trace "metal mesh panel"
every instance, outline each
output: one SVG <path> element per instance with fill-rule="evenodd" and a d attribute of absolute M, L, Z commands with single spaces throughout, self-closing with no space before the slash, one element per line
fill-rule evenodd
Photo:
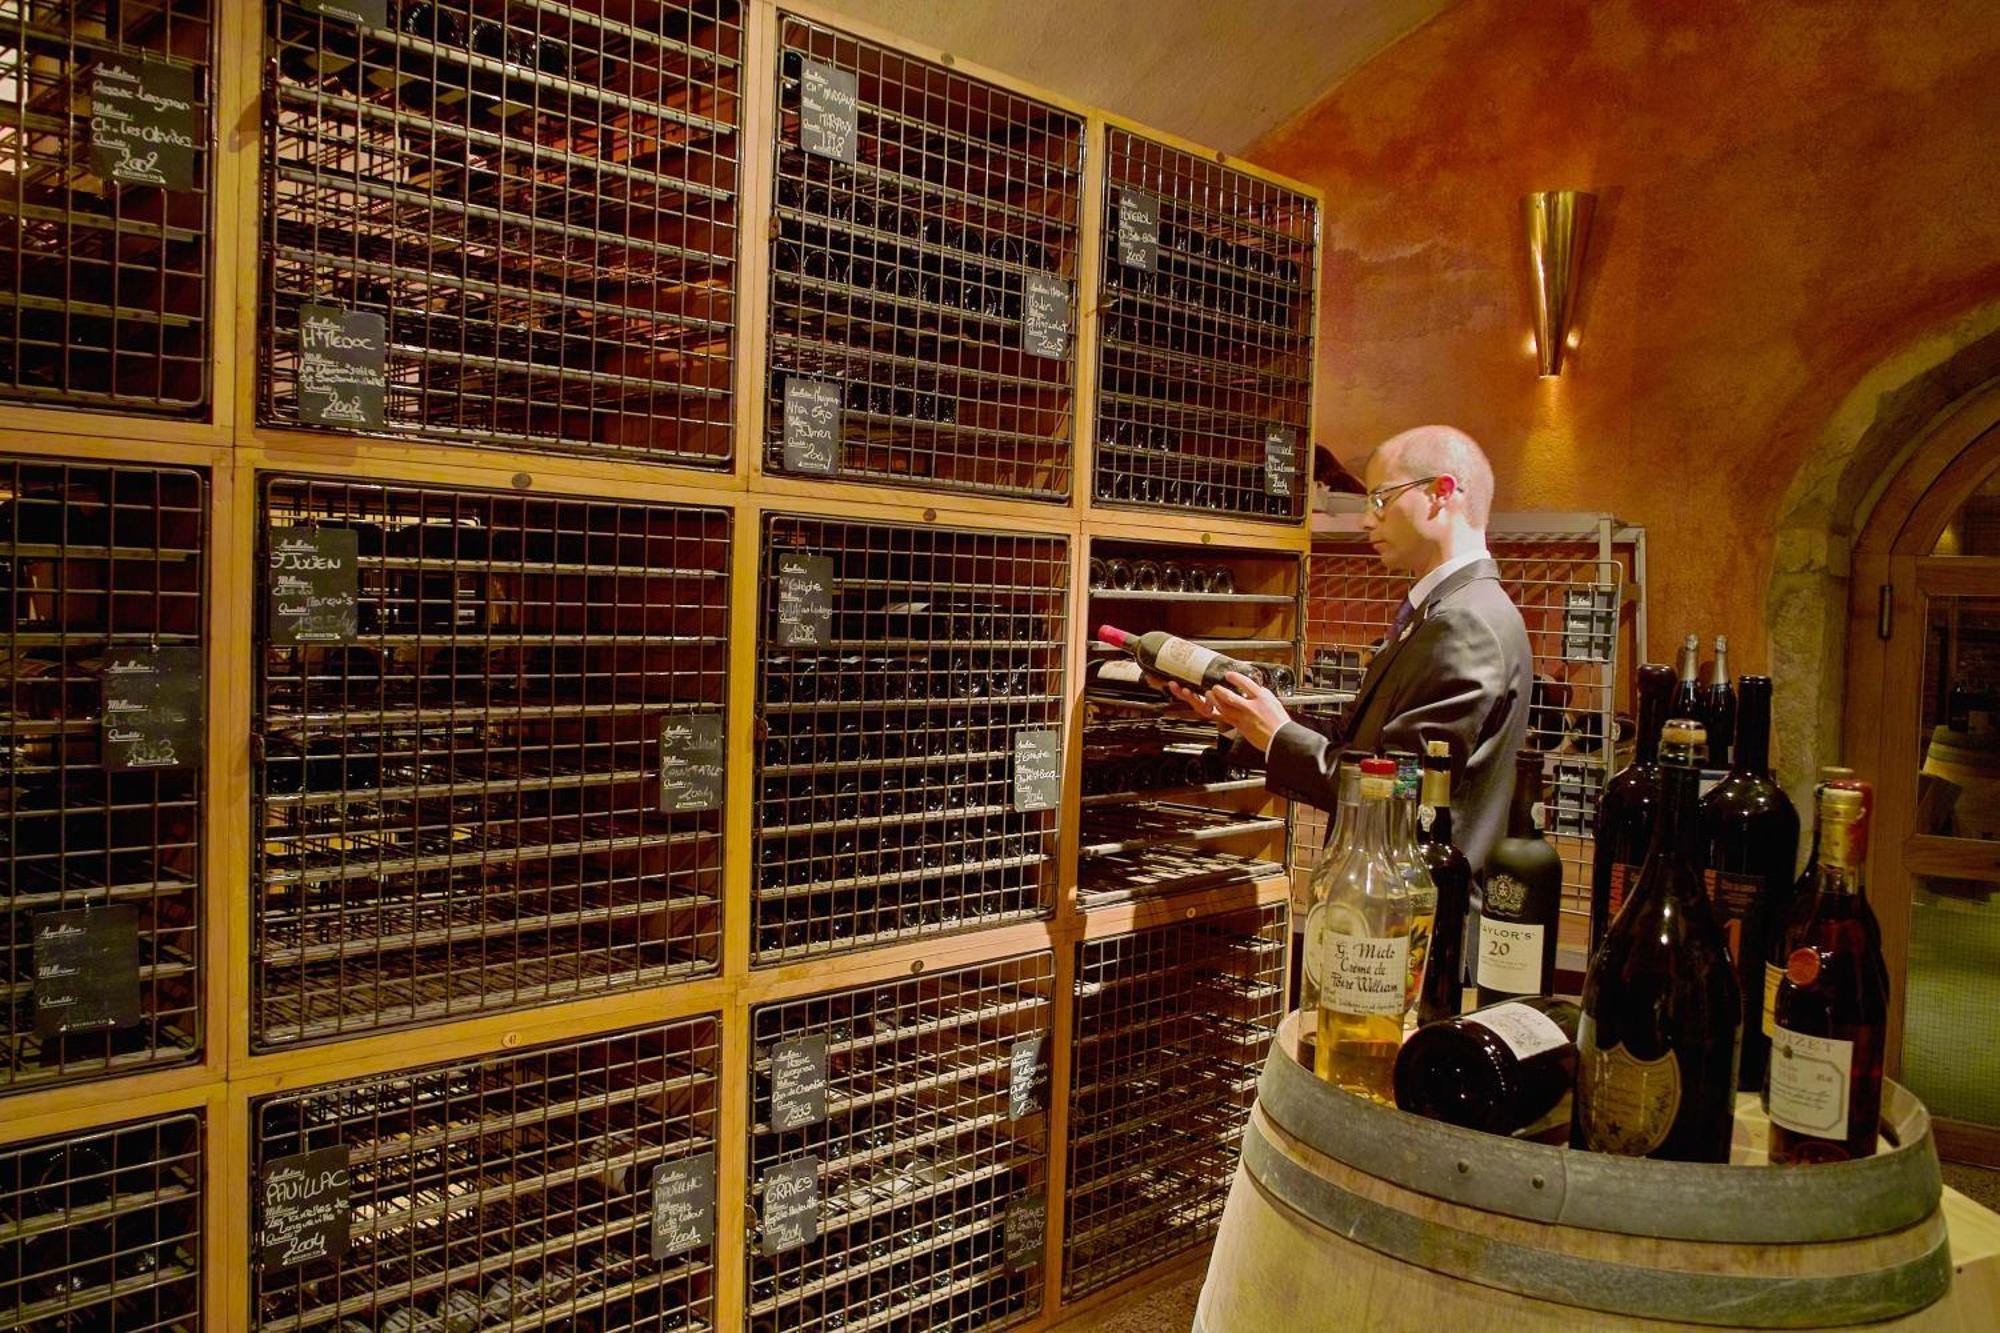
<path fill-rule="evenodd" d="M 753 1016 L 755 1098 L 750 1142 L 748 1326 L 753 1332 L 994 1329 L 1030 1319 L 1040 1307 L 1041 1261 L 1009 1260 L 1005 1232 L 1015 1205 L 1046 1202 L 1046 1094 L 1023 1119 L 1010 1119 L 1010 1078 L 1017 1042 L 1047 1034 L 1052 1023 L 1053 956 L 1041 953 L 891 984 L 845 991 L 759 1007 Z M 771 1128 L 771 1058 L 777 1044 L 814 1037 L 827 1044 L 827 1119 L 822 1123 L 778 1133 Z M 776 1255 L 763 1254 L 762 1195 L 766 1171 L 817 1160 L 821 1213 L 816 1241 Z"/>
<path fill-rule="evenodd" d="M 1309 453 L 1317 204 L 1308 196 L 1115 127 L 1108 130 L 1100 329 L 1095 494 L 1100 504 L 1217 512 L 1296 523 L 1303 518 L 1310 490 Z M 1153 210 L 1157 243 L 1150 267 L 1124 262 L 1119 238 L 1121 210 L 1130 191 L 1134 207 Z"/>
<path fill-rule="evenodd" d="M 1023 334 L 1025 292 L 1032 281 L 1052 279 L 1074 311 L 1084 120 L 999 87 L 792 16 L 781 17 L 769 348 L 767 468 L 779 471 L 828 471 L 875 481 L 1056 498 L 1070 492 L 1074 355 L 1047 356 L 1031 351 Z M 859 81 L 856 162 L 850 164 L 800 148 L 801 73 L 804 62 L 854 73 Z M 842 401 L 838 447 L 830 460 L 788 464 L 783 441 L 787 380 L 796 377 L 830 383 Z"/>
<path fill-rule="evenodd" d="M 1022 735 L 1060 740 L 1069 549 L 1065 538 L 771 516 L 766 518 L 759 670 L 759 808 L 755 954 L 760 963 L 1040 916 L 1051 907 L 1056 808 L 1023 809 L 1013 782 Z M 780 618 L 786 580 L 779 564 L 799 558 L 827 560 L 831 614 L 818 644 L 788 647 Z"/>
<path fill-rule="evenodd" d="M 712 1151 L 715 1147 L 719 1022 L 703 1017 L 614 1035 L 289 1092 L 252 1102 L 251 1171 L 299 1154 L 346 1148 L 350 1240 L 345 1253 L 251 1273 L 253 1318 L 264 1333 L 296 1330 L 618 1329 L 658 1333 L 713 1327 L 712 1243 L 658 1261 L 652 1257 L 651 1180 L 656 1167 Z"/>
<path fill-rule="evenodd" d="M 202 653 L 205 623 L 206 480 L 195 472 L 0 457 L 0 596 L 7 614 L 0 636 L 0 851 L 0 994 L 0 1092 L 187 1059 L 200 1047 L 202 765 L 197 758 L 165 767 L 122 769 L 109 766 L 103 740 L 104 671 L 110 656 L 167 647 Z M 42 913 L 79 911 L 131 913 L 138 932 L 139 1023 L 103 1030 L 37 1037 L 33 939 Z"/>
<path fill-rule="evenodd" d="M 47 405 L 180 414 L 201 413 L 209 398 L 211 64 L 214 36 L 210 0 L 13 0 L 0 6 L 0 178 L 9 182 L 0 203 L 0 398 Z M 189 76 L 200 135 L 191 190 L 105 180 L 92 162 L 92 73 L 110 63 L 137 59 L 173 67 Z"/>
<path fill-rule="evenodd" d="M 1096 1290 L 1211 1237 L 1219 1222 L 1262 1063 L 1283 1013 L 1288 908 L 1280 904 L 1078 944 L 1064 1238 L 1064 1293 L 1069 1299 Z"/>
<path fill-rule="evenodd" d="M 726 694 L 729 518 L 722 510 L 266 477 L 260 555 L 267 558 L 272 528 L 306 526 L 356 534 L 361 632 L 352 644 L 276 644 L 262 618 L 256 697 L 255 1027 L 260 1044 L 277 1045 L 649 984 L 715 967 L 720 947 L 721 812 L 663 813 L 660 786 L 662 722 L 721 712 Z"/>
<path fill-rule="evenodd" d="M 299 425 L 299 308 L 309 302 L 384 316 L 388 333 L 386 432 L 489 445 L 724 465 L 731 455 L 742 25 L 739 5 L 726 0 L 588 9 L 540 0 L 404 0 L 388 29 L 317 15 L 304 0 L 270 5 L 263 151 L 265 168 L 262 419 Z"/>
<path fill-rule="evenodd" d="M 202 1326 L 204 1129 L 199 1113 L 188 1113 L 0 1147 L 0 1327 L 31 1331 L 84 1330 L 105 1333 L 191 1333 Z"/>

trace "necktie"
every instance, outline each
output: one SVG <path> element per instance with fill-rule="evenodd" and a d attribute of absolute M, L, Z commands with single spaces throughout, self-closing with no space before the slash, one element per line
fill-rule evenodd
<path fill-rule="evenodd" d="M 1402 634 L 1415 616 L 1416 608 L 1406 596 L 1400 603 L 1386 643 L 1394 643 L 1400 640 Z"/>

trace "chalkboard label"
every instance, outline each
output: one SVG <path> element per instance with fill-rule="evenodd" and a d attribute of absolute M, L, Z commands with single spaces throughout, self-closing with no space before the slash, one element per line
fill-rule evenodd
<path fill-rule="evenodd" d="M 198 763 L 203 752 L 201 650 L 189 646 L 116 653 L 107 658 L 103 667 L 101 720 L 104 767 L 117 771 L 184 767 Z"/>
<path fill-rule="evenodd" d="M 309 424 L 367 428 L 381 427 L 385 419 L 387 330 L 382 315 L 319 305 L 304 305 L 300 313 L 300 357 L 297 388 L 300 418 Z"/>
<path fill-rule="evenodd" d="M 843 424 L 843 395 L 839 384 L 787 376 L 784 392 L 784 464 L 788 471 L 831 475 L 837 469 Z"/>
<path fill-rule="evenodd" d="M 805 151 L 851 164 L 858 160 L 858 77 L 855 73 L 804 60 L 801 64 L 801 145 Z"/>
<path fill-rule="evenodd" d="M 1023 347 L 1028 353 L 1047 358 L 1062 359 L 1068 356 L 1072 328 L 1069 285 L 1064 279 L 1042 274 L 1031 274 L 1026 279 L 1022 327 Z"/>
<path fill-rule="evenodd" d="M 1051 809 L 1059 805 L 1061 792 L 1060 735 L 1056 730 L 1025 730 L 1015 733 L 1013 763 L 1013 809 L 1021 812 Z"/>
<path fill-rule="evenodd" d="M 786 554 L 778 558 L 777 647 L 821 647 L 830 636 L 833 604 L 834 563 L 830 557 Z"/>
<path fill-rule="evenodd" d="M 1046 1035 L 1038 1033 L 1016 1040 L 1010 1050 L 1009 1105 L 1009 1118 L 1013 1120 L 1025 1119 L 1043 1109 L 1048 1073 L 1042 1058 Z"/>
<path fill-rule="evenodd" d="M 715 1154 L 711 1151 L 657 1166 L 651 1178 L 652 1258 L 659 1261 L 711 1244 L 715 1233 Z"/>
<path fill-rule="evenodd" d="M 1153 195 L 1126 188 L 1120 192 L 1117 231 L 1118 252 L 1121 265 L 1149 272 L 1156 270 L 1159 245 L 1159 203 Z"/>
<path fill-rule="evenodd" d="M 91 77 L 91 152 L 94 172 L 108 181 L 186 191 L 196 188 L 196 157 L 204 139 L 193 70 L 148 60 L 112 56 L 94 68 Z"/>
<path fill-rule="evenodd" d="M 1047 1222 L 1045 1193 L 1037 1192 L 1013 1197 L 1007 1204 L 1003 1221 L 1003 1241 L 1005 1260 L 1009 1268 L 1016 1271 L 1034 1267 L 1042 1261 Z"/>
<path fill-rule="evenodd" d="M 666 813 L 698 812 L 720 808 L 724 798 L 724 718 L 713 713 L 688 716 L 672 716 L 662 719 L 660 734 L 660 770 L 661 810 Z"/>
<path fill-rule="evenodd" d="M 821 1205 L 819 1187 L 820 1160 L 816 1157 L 807 1158 L 771 1168 L 762 1176 L 761 1211 L 764 1256 L 773 1256 L 809 1245 L 817 1239 Z"/>
<path fill-rule="evenodd" d="M 258 1240 L 260 1270 L 269 1272 L 323 1260 L 337 1259 L 346 1253 L 349 1240 L 349 1149 L 342 1143 L 331 1147 L 267 1162 L 260 1175 L 258 1197 L 260 1218 Z"/>
<path fill-rule="evenodd" d="M 828 1116 L 827 1091 L 827 1040 L 823 1037 L 807 1037 L 776 1043 L 771 1053 L 771 1128 L 783 1132 L 824 1122 Z"/>
<path fill-rule="evenodd" d="M 141 1021 L 138 924 L 136 912 L 128 906 L 43 912 L 32 917 L 33 988 L 35 1033 L 42 1038 L 131 1026 Z"/>
<path fill-rule="evenodd" d="M 1615 590 L 1605 584 L 1566 589 L 1565 605 L 1564 658 L 1573 661 L 1609 661 L 1616 630 Z"/>
<path fill-rule="evenodd" d="M 1268 496 L 1289 497 L 1294 494 L 1294 479 L 1297 474 L 1297 431 L 1290 427 L 1273 427 L 1267 430 L 1265 438 L 1265 491 Z"/>
<path fill-rule="evenodd" d="M 358 543 L 355 531 L 343 528 L 286 527 L 270 530 L 270 634 L 274 644 L 351 642 L 358 631 Z"/>
<path fill-rule="evenodd" d="M 374 27 L 389 27 L 389 0 L 302 0 L 305 10 L 325 16 Z"/>

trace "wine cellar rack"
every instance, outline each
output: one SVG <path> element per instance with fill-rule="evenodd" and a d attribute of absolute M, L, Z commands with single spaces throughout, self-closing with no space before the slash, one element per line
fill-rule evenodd
<path fill-rule="evenodd" d="M 0 16 L 0 172 L 9 183 L 0 202 L 0 319 L 0 398 L 44 405 L 169 415 L 201 415 L 210 398 L 213 250 L 211 130 L 216 7 L 212 0 L 51 0 L 10 6 Z M 186 103 L 186 126 L 195 140 L 189 177 L 157 184 L 126 175 L 110 165 L 115 146 L 93 144 L 92 116 L 101 77 L 109 104 L 113 67 L 140 74 Z"/>
<path fill-rule="evenodd" d="M 1024 95 L 792 15 L 780 18 L 765 465 L 773 471 L 828 474 L 877 482 L 1062 499 L 1070 492 L 1074 413 L 1071 344 L 1079 247 L 1084 119 Z M 855 80 L 855 127 L 846 161 L 805 135 L 805 78 L 813 77 L 816 112 L 822 71 Z M 835 400 L 832 447 L 801 449 L 796 424 L 787 432 L 787 388 L 803 381 Z M 1060 347 L 1029 329 L 1030 304 L 1060 299 Z"/>
<path fill-rule="evenodd" d="M 1201 510 L 1297 524 L 1308 510 L 1313 329 L 1318 206 L 1310 196 L 1114 125 L 1107 130 L 1097 378 L 1095 496 L 1101 505 Z"/>
<path fill-rule="evenodd" d="M 1064 1239 L 1064 1292 L 1070 1298 L 1095 1290 L 1210 1238 L 1220 1219 L 1263 1061 L 1285 1011 L 1288 910 L 1276 904 L 1082 942 L 1077 947 Z"/>
<path fill-rule="evenodd" d="M 207 481 L 195 470 L 85 464 L 47 458 L 0 457 L 0 586 L 8 617 L 0 644 L 0 762 L 5 768 L 0 814 L 0 909 L 5 912 L 7 953 L 1 956 L 0 1093 L 189 1060 L 201 1045 L 203 763 L 199 750 L 142 757 L 106 741 L 105 695 L 115 667 L 141 662 L 199 671 L 206 621 Z M 36 984 L 44 934 L 75 928 L 106 942 L 112 983 L 125 992 L 71 1023 Z"/>
<path fill-rule="evenodd" d="M 754 1011 L 748 1314 L 753 1331 L 1002 1328 L 1032 1316 L 1041 1303 L 1041 1236 L 1047 1200 L 1047 1090 L 1040 1075 L 1053 1019 L 1054 959 L 1039 953 L 912 979 L 760 1007 Z M 817 1181 L 817 1225 L 801 1229 L 785 1220 L 796 1205 L 765 1186 L 795 1176 Z M 823 1106 L 799 1094 L 819 1077 Z"/>
<path fill-rule="evenodd" d="M 278 533 L 337 531 L 354 542 L 359 630 L 347 642 L 281 642 L 273 631 L 268 582 L 257 679 L 255 1023 L 261 1044 L 278 1045 L 663 981 L 717 967 L 721 916 L 721 812 L 662 810 L 663 725 L 669 720 L 720 719 L 726 698 L 730 516 L 719 509 L 525 497 L 431 487 L 265 477 L 262 568 Z"/>
<path fill-rule="evenodd" d="M 360 428 L 452 442 L 725 467 L 731 459 L 743 28 L 733 0 L 696 0 L 642 7 L 628 18 L 555 3 L 401 0 L 392 27 L 370 27 L 321 13 L 307 0 L 270 3 L 263 136 L 262 420 L 302 425 L 301 376 L 313 376 L 300 342 L 305 307 L 380 316 L 386 346 L 384 420 Z"/>
<path fill-rule="evenodd" d="M 254 1315 L 259 1329 L 553 1327 L 628 1329 L 653 1333 L 713 1327 L 713 1244 L 655 1258 L 651 1200 L 656 1172 L 714 1152 L 718 1130 L 719 1021 L 706 1016 L 584 1040 L 286 1092 L 252 1102 L 252 1179 L 268 1184 L 291 1170 L 339 1169 L 346 1172 L 347 1243 L 299 1263 L 289 1253 L 253 1256 Z"/>

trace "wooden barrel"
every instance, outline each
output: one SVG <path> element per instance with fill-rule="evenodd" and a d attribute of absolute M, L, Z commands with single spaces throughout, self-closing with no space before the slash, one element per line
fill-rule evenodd
<path fill-rule="evenodd" d="M 1904 1088 L 1885 1084 L 1883 1150 L 1863 1161 L 1803 1167 L 1671 1163 L 1575 1151 L 1464 1130 L 1375 1105 L 1322 1082 L 1293 1059 L 1296 1015 L 1272 1045 L 1195 1319 L 1196 1333 L 1311 1333 L 1320 1329 L 1431 1333 L 1512 1333 L 1516 1330 L 1879 1327 L 1915 1331 L 1989 1328 L 1992 1311 L 1967 1324 L 1947 1295 L 1953 1271 L 1940 1202 L 1941 1180 L 1927 1112 Z M 1740 1157 L 1761 1162 L 1762 1147 L 1739 1134 Z"/>

